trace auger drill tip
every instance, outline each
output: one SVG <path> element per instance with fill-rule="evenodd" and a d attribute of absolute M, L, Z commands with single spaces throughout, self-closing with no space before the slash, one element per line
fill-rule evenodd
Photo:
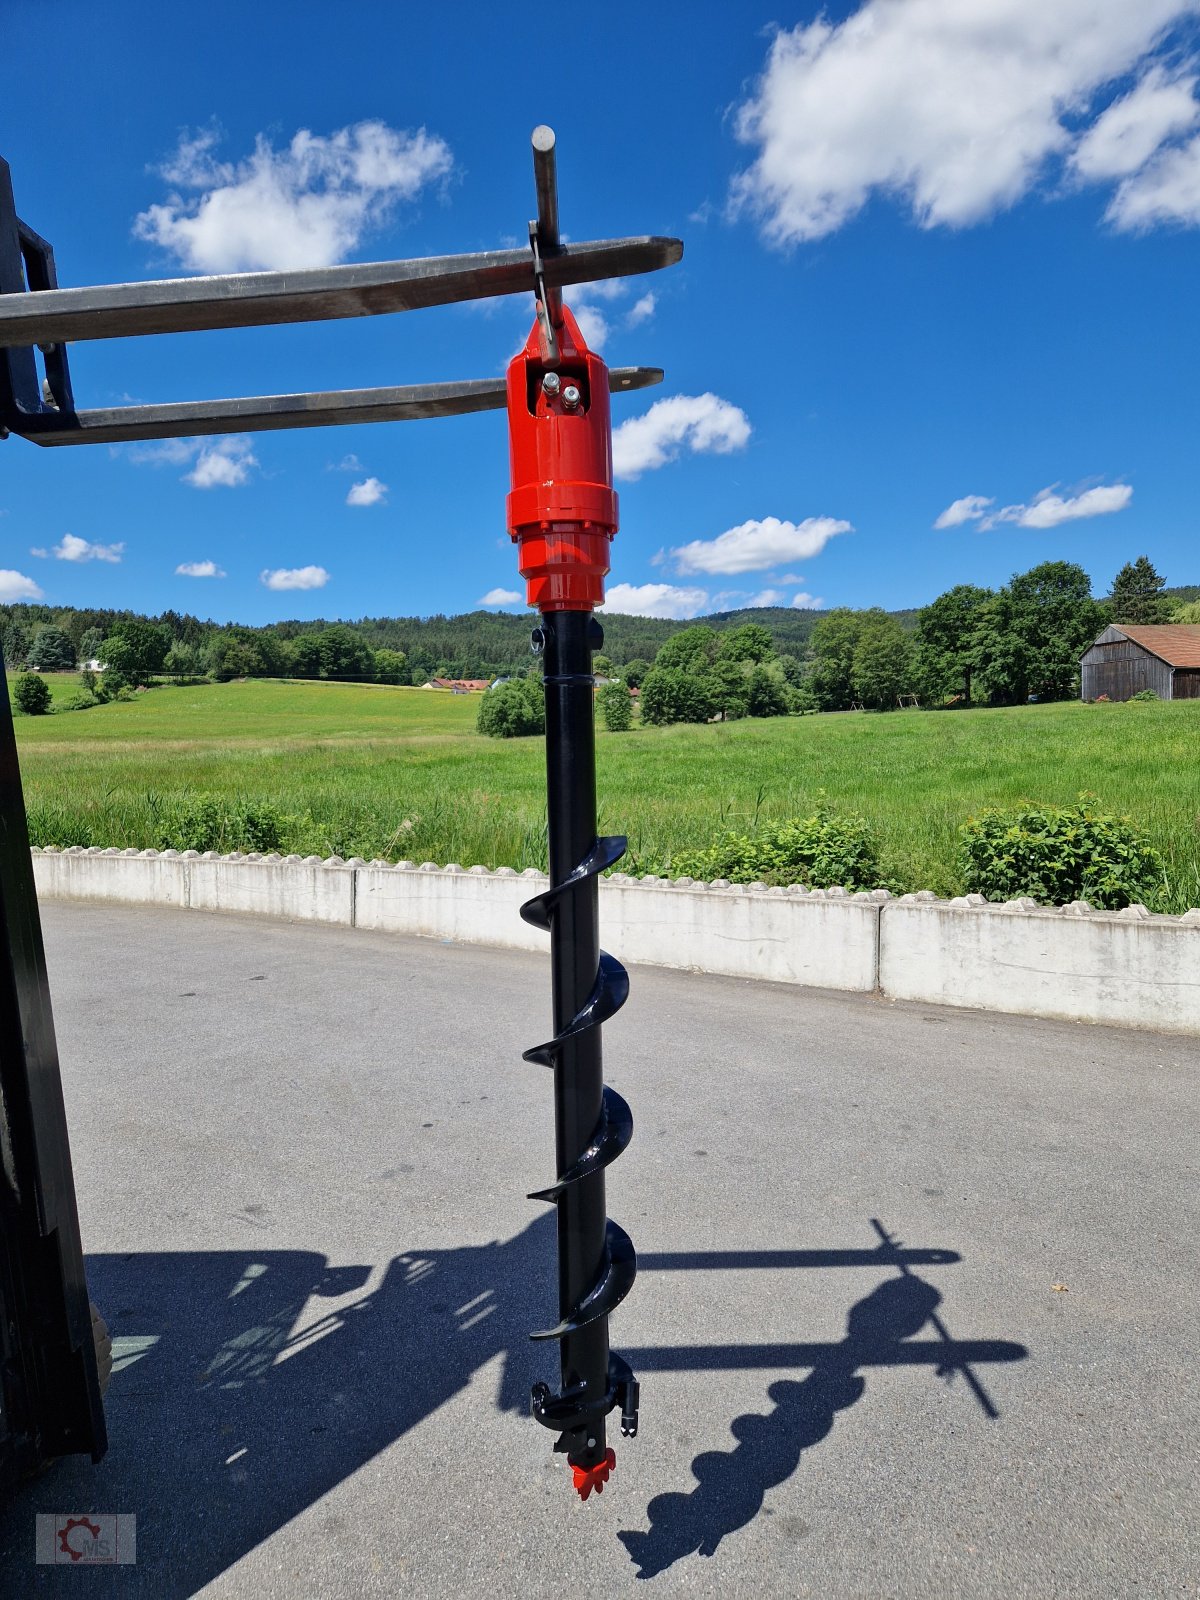
<path fill-rule="evenodd" d="M 615 1451 L 610 1447 L 606 1452 L 604 1459 L 591 1468 L 572 1465 L 574 1489 L 585 1502 L 593 1491 L 601 1495 L 605 1483 L 614 1469 L 616 1462 Z"/>

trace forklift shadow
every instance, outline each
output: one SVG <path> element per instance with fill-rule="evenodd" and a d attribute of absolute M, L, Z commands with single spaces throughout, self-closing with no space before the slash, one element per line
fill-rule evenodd
<path fill-rule="evenodd" d="M 50 1579 L 51 1569 L 33 1569 L 34 1513 L 96 1509 L 137 1514 L 138 1564 L 111 1572 L 120 1596 L 189 1597 L 463 1389 L 482 1365 L 504 1354 L 500 1408 L 525 1412 L 538 1358 L 527 1334 L 549 1310 L 545 1263 L 554 1256 L 554 1217 L 548 1213 L 510 1241 L 395 1257 L 379 1276 L 366 1266 L 332 1267 L 319 1252 L 266 1250 L 94 1255 L 86 1261 L 90 1296 L 104 1309 L 114 1341 L 114 1370 L 106 1401 L 110 1449 L 99 1466 L 73 1456 L 12 1495 L 0 1514 L 0 1595 L 25 1594 L 34 1574 Z"/>
<path fill-rule="evenodd" d="M 503 1355 L 499 1409 L 526 1413 L 531 1383 L 548 1375 L 546 1357 L 526 1337 L 550 1312 L 546 1265 L 554 1250 L 554 1217 L 549 1212 L 509 1241 L 395 1257 L 384 1269 L 330 1266 L 319 1252 L 252 1250 L 91 1256 L 86 1262 L 90 1291 L 107 1316 L 114 1339 L 114 1372 L 107 1399 L 110 1450 L 99 1466 L 71 1457 L 13 1494 L 0 1513 L 0 1595 L 59 1587 L 50 1568 L 33 1568 L 34 1513 L 96 1510 L 137 1514 L 138 1564 L 110 1572 L 113 1589 L 89 1579 L 91 1593 L 172 1600 L 198 1591 L 465 1388 L 483 1365 Z M 817 1366 L 807 1385 L 788 1384 L 766 1431 L 776 1442 L 768 1451 L 756 1418 L 756 1443 L 713 1472 L 697 1461 L 701 1491 L 652 1502 L 650 1533 L 622 1536 L 644 1577 L 696 1549 L 712 1551 L 723 1536 L 754 1516 L 770 1483 L 781 1481 L 828 1426 L 817 1416 L 857 1399 L 856 1366 L 875 1360 L 942 1360 L 948 1353 L 896 1355 L 900 1326 L 940 1297 L 911 1278 L 904 1307 L 891 1303 L 885 1330 L 853 1331 L 847 1345 L 684 1347 L 623 1351 L 638 1371 Z M 877 1251 L 863 1250 L 644 1256 L 643 1269 L 660 1270 L 887 1264 Z M 994 1341 L 950 1347 L 975 1360 L 1021 1360 L 1023 1346 Z M 906 1252 L 912 1261 L 957 1261 L 951 1251 Z M 808 1404 L 817 1390 L 837 1393 L 831 1403 Z M 735 1513 L 727 1493 L 735 1478 L 741 1484 Z"/>

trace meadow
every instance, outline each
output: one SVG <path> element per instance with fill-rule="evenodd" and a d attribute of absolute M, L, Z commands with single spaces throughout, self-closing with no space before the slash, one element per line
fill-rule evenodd
<path fill-rule="evenodd" d="M 271 807 L 284 814 L 283 851 L 514 867 L 545 866 L 542 745 L 536 738 L 496 742 L 474 733 L 478 697 L 394 687 L 252 680 L 154 689 L 132 700 L 82 711 L 16 719 L 18 743 L 34 842 L 129 847 L 160 846 L 163 811 L 182 796 L 213 795 Z M 832 714 L 598 734 L 601 831 L 627 833 L 631 846 L 623 870 L 670 873 L 672 853 L 707 843 L 724 828 L 748 831 L 759 820 L 809 814 L 820 802 L 867 816 L 881 839 L 884 871 L 895 887 L 961 893 L 954 865 L 957 828 L 971 812 L 988 805 L 1067 802 L 1087 790 L 1107 809 L 1128 814 L 1160 850 L 1168 867 L 1161 908 L 1178 911 L 1200 903 L 1200 701 L 1150 704 L 1064 704 L 949 713 Z M 77 678 L 50 679 L 57 700 L 77 690 Z"/>

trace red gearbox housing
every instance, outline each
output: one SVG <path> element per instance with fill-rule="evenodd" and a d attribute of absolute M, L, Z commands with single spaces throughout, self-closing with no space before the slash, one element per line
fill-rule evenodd
<path fill-rule="evenodd" d="M 535 322 L 525 346 L 507 368 L 507 396 L 512 490 L 507 498 L 507 527 L 518 548 L 520 574 L 526 579 L 528 603 L 543 612 L 565 610 L 590 611 L 604 600 L 603 580 L 610 568 L 609 547 L 618 526 L 618 497 L 613 488 L 609 377 L 605 363 L 589 350 L 569 309 L 564 306 L 557 334 L 559 353 L 556 361 L 546 359 L 539 323 Z"/>

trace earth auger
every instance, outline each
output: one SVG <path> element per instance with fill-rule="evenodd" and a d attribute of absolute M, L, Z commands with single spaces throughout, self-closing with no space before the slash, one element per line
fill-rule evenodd
<path fill-rule="evenodd" d="M 542 1382 L 533 1391 L 533 1415 L 560 1435 L 555 1448 L 566 1452 L 580 1496 L 601 1491 L 616 1461 L 606 1442 L 605 1418 L 619 1404 L 623 1436 L 637 1435 L 639 1389 L 627 1364 L 609 1351 L 608 1316 L 630 1291 L 637 1267 L 629 1235 L 605 1217 L 605 1171 L 633 1136 L 632 1113 L 623 1098 L 603 1083 L 600 1028 L 625 1002 L 630 984 L 623 965 L 598 947 L 598 875 L 624 855 L 624 837 L 597 837 L 592 656 L 604 640 L 592 608 L 600 603 L 619 511 L 613 486 L 608 374 L 602 360 L 587 348 L 571 312 L 544 292 L 526 346 L 509 366 L 507 383 L 512 485 L 506 512 L 530 603 L 543 614 L 531 642 L 542 658 L 545 705 L 550 888 L 521 908 L 525 920 L 550 933 L 555 1036 L 525 1053 L 525 1059 L 553 1069 L 558 1179 L 531 1197 L 557 1205 L 560 1322 L 535 1338 L 560 1341 L 562 1388 L 557 1396 Z"/>
<path fill-rule="evenodd" d="M 593 654 L 603 641 L 596 618 L 618 519 L 613 481 L 609 395 L 661 382 L 659 368 L 609 369 L 588 347 L 562 297 L 563 286 L 658 270 L 682 258 L 681 241 L 652 236 L 564 245 L 559 236 L 554 134 L 542 125 L 532 134 L 538 215 L 529 228 L 530 250 L 60 290 L 51 246 L 17 216 L 7 164 L 0 160 L 0 439 L 12 433 L 49 447 L 424 418 L 508 408 L 512 476 L 507 520 L 539 624 L 531 639 L 544 664 L 550 886 L 521 909 L 526 920 L 550 933 L 554 1036 L 524 1056 L 553 1070 L 557 1168 L 555 1182 L 531 1197 L 555 1204 L 558 1223 L 558 1324 L 532 1337 L 560 1345 L 560 1390 L 536 1383 L 531 1398 L 533 1417 L 556 1433 L 582 1499 L 601 1491 L 615 1463 L 605 1419 L 619 1407 L 622 1434 L 636 1435 L 640 1389 L 628 1365 L 609 1349 L 608 1318 L 632 1287 L 636 1268 L 632 1242 L 605 1214 L 605 1170 L 630 1142 L 633 1123 L 627 1103 L 603 1079 L 599 1029 L 626 1001 L 628 975 L 598 944 L 598 875 L 621 858 L 626 840 L 596 835 Z M 23 1469 L 60 1454 L 106 1448 L 96 1353 L 91 1337 L 70 1159 L 12 725 L 5 706 L 0 718 L 0 1064 L 4 1247 L 0 1252 L 0 1483 L 10 1462 Z M 66 342 L 380 314 L 533 291 L 538 315 L 524 348 L 508 367 L 507 379 L 84 410 L 75 406 Z M 37 1269 L 14 1273 L 18 1243 Z"/>

